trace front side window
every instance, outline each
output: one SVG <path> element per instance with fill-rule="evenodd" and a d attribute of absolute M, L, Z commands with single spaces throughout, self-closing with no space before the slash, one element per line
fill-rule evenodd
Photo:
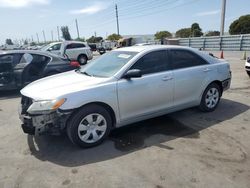
<path fill-rule="evenodd" d="M 134 64 L 130 69 L 138 69 L 142 71 L 142 74 L 148 74 L 160 72 L 164 71 L 169 70 L 167 56 L 167 52 L 164 50 L 160 50 L 162 51 L 157 51 L 147 54 Z"/>
<path fill-rule="evenodd" d="M 127 63 L 137 54 L 137 52 L 117 51 L 113 51 L 101 56 L 93 61 L 85 67 L 80 70 L 81 73 L 91 76 L 102 77 L 110 77 L 114 75 Z"/>
<path fill-rule="evenodd" d="M 172 63 L 173 70 L 174 69 L 186 68 L 196 66 L 203 65 L 207 64 L 207 62 L 197 55 L 189 51 L 185 50 L 171 50 L 170 52 Z"/>
<path fill-rule="evenodd" d="M 60 50 L 61 46 L 60 42 L 59 44 L 56 44 L 51 47 L 53 51 L 55 51 Z"/>

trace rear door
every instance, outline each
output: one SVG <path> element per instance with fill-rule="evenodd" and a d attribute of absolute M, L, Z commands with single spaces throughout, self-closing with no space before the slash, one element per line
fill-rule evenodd
<path fill-rule="evenodd" d="M 80 43 L 70 43 L 72 44 L 68 44 L 66 47 L 66 52 L 65 52 L 69 58 L 73 60 L 77 60 L 79 55 L 81 54 L 85 54 L 86 53 L 84 48 L 87 47 L 84 44 Z"/>
<path fill-rule="evenodd" d="M 183 105 L 187 105 L 191 103 L 197 102 L 200 97 L 201 94 L 204 87 L 204 83 L 206 83 L 207 75 L 210 70 L 208 67 L 209 64 L 203 59 L 195 53 L 188 50 L 173 49 L 169 51 L 173 73 L 175 79 L 174 83 L 175 87 L 174 92 L 174 105 L 176 106 Z"/>

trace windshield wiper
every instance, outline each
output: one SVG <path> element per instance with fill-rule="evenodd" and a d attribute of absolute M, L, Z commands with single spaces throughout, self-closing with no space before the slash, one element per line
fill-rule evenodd
<path fill-rule="evenodd" d="M 81 73 L 91 77 L 93 76 L 91 75 L 86 72 L 81 72 Z"/>

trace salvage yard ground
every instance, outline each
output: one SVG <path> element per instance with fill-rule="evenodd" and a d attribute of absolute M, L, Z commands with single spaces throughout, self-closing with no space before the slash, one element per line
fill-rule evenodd
<path fill-rule="evenodd" d="M 244 70 L 244 61 L 240 60 L 242 53 L 232 53 L 226 52 L 225 57 L 230 63 L 233 75 L 231 89 L 225 93 L 217 110 L 211 113 L 203 113 L 194 108 L 145 121 L 113 131 L 109 139 L 99 146 L 89 149 L 81 149 L 73 145 L 65 136 L 57 137 L 48 136 L 38 137 L 28 136 L 23 133 L 20 126 L 17 110 L 20 99 L 18 92 L 0 92 L 0 188 L 26 188 L 87 187 L 127 188 L 140 187 L 151 188 L 172 187 L 176 188 L 180 187 L 235 188 L 250 188 L 250 80 Z"/>

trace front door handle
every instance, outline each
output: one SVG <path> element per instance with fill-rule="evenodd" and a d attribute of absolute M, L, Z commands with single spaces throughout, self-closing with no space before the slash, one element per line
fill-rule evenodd
<path fill-rule="evenodd" d="M 202 70 L 204 71 L 202 72 L 208 72 L 212 70 L 208 68 L 206 68 Z"/>
<path fill-rule="evenodd" d="M 161 79 L 164 81 L 169 81 L 173 79 L 174 78 L 170 76 L 166 76 Z"/>

